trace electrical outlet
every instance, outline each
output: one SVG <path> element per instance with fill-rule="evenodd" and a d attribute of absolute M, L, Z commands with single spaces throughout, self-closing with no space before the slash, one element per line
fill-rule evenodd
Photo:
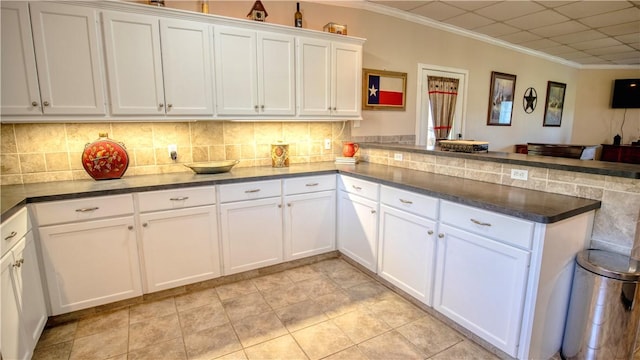
<path fill-rule="evenodd" d="M 325 139 L 324 140 L 324 149 L 328 150 L 331 149 L 331 139 L 327 138 Z"/>
<path fill-rule="evenodd" d="M 402 161 L 403 159 L 403 154 L 401 153 L 395 153 L 394 156 L 394 160 L 398 161 Z"/>
<path fill-rule="evenodd" d="M 511 177 L 512 179 L 521 180 L 525 180 L 525 182 L 528 178 L 528 172 L 527 170 L 515 169 L 511 169 Z"/>
<path fill-rule="evenodd" d="M 174 160 L 177 158 L 177 145 L 175 144 L 172 144 L 168 145 L 168 153 L 170 157 Z"/>

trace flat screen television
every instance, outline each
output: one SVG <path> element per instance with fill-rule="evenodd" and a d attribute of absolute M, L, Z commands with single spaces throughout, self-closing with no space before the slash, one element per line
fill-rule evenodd
<path fill-rule="evenodd" d="M 616 79 L 614 82 L 612 97 L 611 108 L 640 108 L 640 79 Z"/>

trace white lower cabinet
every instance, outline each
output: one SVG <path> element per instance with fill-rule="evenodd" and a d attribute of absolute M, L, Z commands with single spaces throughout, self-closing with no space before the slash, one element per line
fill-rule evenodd
<path fill-rule="evenodd" d="M 285 260 L 292 260 L 328 252 L 335 249 L 336 200 L 335 190 L 312 193 L 291 195 L 285 197 L 286 208 L 284 221 L 285 227 L 284 239 L 285 253 Z"/>
<path fill-rule="evenodd" d="M 343 191 L 339 191 L 338 208 L 338 249 L 352 259 L 356 261 L 371 271 L 376 272 L 377 260 L 377 244 L 378 216 L 377 211 L 378 205 L 377 201 L 372 200 Z"/>
<path fill-rule="evenodd" d="M 30 359 L 36 344 L 47 320 L 47 312 L 38 263 L 33 234 L 30 230 L 12 249 L 4 255 L 0 261 L 1 279 L 0 300 L 1 318 L 0 346 L 3 359 Z"/>
<path fill-rule="evenodd" d="M 380 248 L 378 260 L 378 274 L 425 304 L 431 305 L 431 298 L 435 266 L 436 244 L 435 236 L 436 223 L 432 220 L 405 212 L 386 205 L 380 205 Z"/>
<path fill-rule="evenodd" d="M 279 263 L 283 261 L 282 220 L 282 205 L 280 180 L 223 185 L 219 186 L 220 192 L 221 228 L 224 274 L 228 275 Z"/>

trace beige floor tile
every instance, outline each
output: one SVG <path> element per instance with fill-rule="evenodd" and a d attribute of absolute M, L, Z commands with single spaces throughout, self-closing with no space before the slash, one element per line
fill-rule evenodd
<path fill-rule="evenodd" d="M 367 306 L 372 305 L 389 297 L 393 295 L 393 293 L 385 287 L 378 283 L 373 281 L 369 281 L 349 288 L 345 290 L 350 297 L 360 305 Z"/>
<path fill-rule="evenodd" d="M 145 348 L 132 351 L 128 353 L 128 360 L 181 360 L 186 359 L 186 353 L 182 337 L 167 341 L 161 342 Z"/>
<path fill-rule="evenodd" d="M 171 314 L 175 314 L 177 312 L 174 298 L 169 298 L 147 303 L 138 304 L 130 307 L 130 324 L 132 324 L 152 318 L 164 316 Z"/>
<path fill-rule="evenodd" d="M 288 333 L 288 331 L 273 311 L 255 316 L 246 317 L 232 324 L 241 343 L 245 348 L 260 343 L 279 337 Z"/>
<path fill-rule="evenodd" d="M 282 359 L 293 360 L 299 359 L 304 360 L 309 359 L 298 345 L 291 335 L 287 334 L 287 335 L 245 349 L 248 359 L 253 360 L 278 360 Z"/>
<path fill-rule="evenodd" d="M 354 269 L 354 267 L 343 260 L 339 259 L 329 259 L 313 264 L 311 264 L 310 267 L 317 271 L 327 274 L 330 274 L 339 271 L 347 269 Z"/>
<path fill-rule="evenodd" d="M 321 307 L 312 300 L 308 300 L 275 310 L 277 315 L 290 332 L 291 332 L 328 320 L 328 318 Z"/>
<path fill-rule="evenodd" d="M 230 323 L 218 326 L 210 328 L 193 334 L 188 335 L 184 338 L 188 359 L 211 359 L 232 353 L 243 349 Z"/>
<path fill-rule="evenodd" d="M 344 269 L 329 273 L 328 276 L 340 287 L 345 289 L 371 281 L 371 278 L 360 271 L 353 268 L 346 268 Z"/>
<path fill-rule="evenodd" d="M 56 344 L 73 340 L 75 338 L 75 334 L 77 327 L 78 322 L 69 323 L 50 328 L 45 329 L 42 334 L 37 344 L 37 347 L 47 347 Z"/>
<path fill-rule="evenodd" d="M 33 355 L 32 360 L 65 360 L 69 359 L 73 344 L 73 341 L 68 341 L 66 342 L 59 343 L 46 347 L 37 347 L 34 351 Z"/>
<path fill-rule="evenodd" d="M 423 359 L 426 357 L 421 352 L 401 335 L 395 331 L 391 331 L 378 336 L 372 339 L 366 341 L 358 345 L 359 348 L 366 357 L 373 360 L 408 359 Z"/>
<path fill-rule="evenodd" d="M 278 273 L 272 274 L 256 278 L 252 280 L 254 284 L 259 290 L 264 292 L 266 290 L 278 287 L 287 286 L 292 285 L 292 282 L 288 276 L 287 277 L 283 271 Z"/>
<path fill-rule="evenodd" d="M 129 308 L 118 310 L 118 311 L 102 314 L 78 321 L 75 338 L 91 335 L 115 328 L 128 327 L 129 323 Z"/>
<path fill-rule="evenodd" d="M 76 339 L 75 338 L 69 359 L 105 359 L 127 353 L 128 336 L 129 332 L 127 326 L 122 328 L 112 329 L 104 332 Z"/>
<path fill-rule="evenodd" d="M 145 348 L 151 345 L 181 337 L 182 335 L 177 313 L 150 319 L 135 323 L 130 325 L 129 330 L 130 334 L 129 339 L 129 351 Z"/>
<path fill-rule="evenodd" d="M 180 324 L 184 335 L 195 333 L 211 327 L 217 326 L 230 322 L 221 303 L 219 304 L 211 304 L 179 312 Z"/>
<path fill-rule="evenodd" d="M 126 354 L 122 354 L 112 357 L 111 357 L 106 360 L 128 360 L 128 353 L 124 353 Z"/>
<path fill-rule="evenodd" d="M 179 312 L 207 305 L 222 304 L 218 296 L 215 288 L 206 289 L 197 291 L 175 297 L 175 302 L 178 313 Z"/>
<path fill-rule="evenodd" d="M 426 316 L 395 329 L 425 354 L 429 357 L 434 355 L 450 347 L 463 340 L 461 335 L 440 321 L 427 314 Z"/>
<path fill-rule="evenodd" d="M 309 265 L 305 265 L 307 266 L 303 266 L 296 268 L 287 270 L 284 272 L 293 282 L 297 282 L 314 278 L 322 275 L 322 273 L 315 270 Z"/>
<path fill-rule="evenodd" d="M 227 300 L 223 300 L 223 306 L 227 314 L 231 321 L 236 321 L 248 316 L 256 315 L 271 311 L 272 309 L 264 299 L 260 293 L 256 292 L 233 298 Z"/>
<path fill-rule="evenodd" d="M 336 325 L 329 321 L 320 323 L 295 332 L 292 335 L 300 346 L 310 359 L 319 359 L 341 351 L 350 347 L 354 344 Z"/>
<path fill-rule="evenodd" d="M 339 287 L 325 275 L 302 281 L 296 283 L 297 287 L 306 294 L 309 298 L 313 298 L 324 295 L 336 291 Z"/>
<path fill-rule="evenodd" d="M 286 285 L 270 288 L 262 292 L 264 298 L 267 303 L 274 309 L 280 308 L 307 300 L 308 298 L 305 292 L 300 289 L 299 287 L 292 283 L 290 285 Z"/>
<path fill-rule="evenodd" d="M 386 299 L 369 306 L 368 310 L 378 318 L 384 321 L 392 327 L 394 328 L 398 327 L 425 316 L 425 313 L 405 300 L 397 296 L 398 297 L 390 297 Z"/>
<path fill-rule="evenodd" d="M 216 287 L 216 290 L 221 301 L 256 292 L 258 291 L 252 280 L 248 279 Z"/>
<path fill-rule="evenodd" d="M 368 359 L 357 346 L 353 346 L 349 348 L 324 358 L 324 360 L 368 360 Z M 388 359 L 391 360 L 393 359 Z"/>
<path fill-rule="evenodd" d="M 450 359 L 469 360 L 496 360 L 499 358 L 494 355 L 490 353 L 483 348 L 468 340 L 460 342 L 452 347 L 435 355 L 432 359 L 437 359 L 446 360 Z"/>
<path fill-rule="evenodd" d="M 360 303 L 351 298 L 345 291 L 340 289 L 336 291 L 313 299 L 320 306 L 327 316 L 332 318 L 363 308 Z"/>
<path fill-rule="evenodd" d="M 214 359 L 217 360 L 246 360 L 248 359 L 246 355 L 244 350 L 240 350 Z"/>
<path fill-rule="evenodd" d="M 391 330 L 391 328 L 384 322 L 363 311 L 354 311 L 338 317 L 332 320 L 353 342 L 357 344 Z"/>

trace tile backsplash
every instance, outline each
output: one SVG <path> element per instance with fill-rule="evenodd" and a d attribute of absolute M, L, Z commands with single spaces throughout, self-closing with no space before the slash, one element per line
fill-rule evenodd
<path fill-rule="evenodd" d="M 240 122 L 216 121 L 184 122 L 102 123 L 77 124 L 73 123 L 4 124 L 0 125 L 0 184 L 4 185 L 28 183 L 90 179 L 82 167 L 81 156 L 86 144 L 98 139 L 99 133 L 107 133 L 112 140 L 124 143 L 129 156 L 129 168 L 124 176 L 129 176 L 192 171 L 182 165 L 187 163 L 220 160 L 241 160 L 238 167 L 265 166 L 271 165 L 270 144 L 280 140 L 289 144 L 290 163 L 304 163 L 334 160 L 342 152 L 342 142 L 350 139 L 350 122 Z M 171 160 L 168 150 L 170 144 L 177 144 L 178 156 L 176 161 Z M 332 139 L 331 150 L 324 149 L 324 139 Z"/>

